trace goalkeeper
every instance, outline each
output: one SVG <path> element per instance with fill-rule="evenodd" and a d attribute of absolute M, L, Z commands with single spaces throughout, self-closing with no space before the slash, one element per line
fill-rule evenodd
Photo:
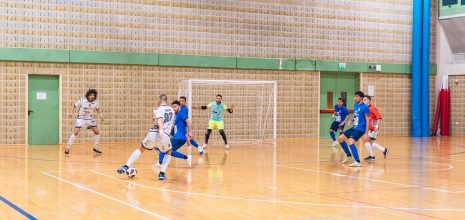
<path fill-rule="evenodd" d="M 209 138 L 211 133 L 213 129 L 217 128 L 224 141 L 225 145 L 225 147 L 228 151 L 229 148 L 226 135 L 224 131 L 223 111 L 226 111 L 230 113 L 233 113 L 234 106 L 233 104 L 229 107 L 224 103 L 222 101 L 222 97 L 219 93 L 216 97 L 216 101 L 212 102 L 206 106 L 201 106 L 202 111 L 208 109 L 206 108 L 211 108 L 212 110 L 209 123 L 208 128 L 205 134 L 205 143 L 202 147 L 203 150 L 207 147 Z"/>

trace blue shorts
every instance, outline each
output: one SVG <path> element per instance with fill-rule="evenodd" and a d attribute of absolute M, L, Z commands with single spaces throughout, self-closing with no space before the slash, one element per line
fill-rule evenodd
<path fill-rule="evenodd" d="M 342 122 L 338 122 L 334 121 L 331 125 L 330 130 L 335 131 L 333 132 L 338 132 L 339 130 L 339 129 L 343 131 L 344 129 L 345 124 L 341 126 L 338 125 Z"/>
<path fill-rule="evenodd" d="M 170 140 L 172 146 L 172 150 L 176 151 L 181 147 L 187 142 L 187 140 L 177 139 L 173 139 L 175 138 L 171 139 Z"/>
<path fill-rule="evenodd" d="M 351 138 L 355 140 L 356 141 L 358 141 L 365 133 L 365 132 L 353 129 L 352 127 L 351 129 L 347 130 L 343 133 L 347 138 Z"/>

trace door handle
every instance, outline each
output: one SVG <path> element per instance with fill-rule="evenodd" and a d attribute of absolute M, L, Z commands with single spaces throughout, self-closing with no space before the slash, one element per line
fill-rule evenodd
<path fill-rule="evenodd" d="M 29 115 L 35 111 L 29 110 L 28 111 L 28 116 L 31 116 Z"/>

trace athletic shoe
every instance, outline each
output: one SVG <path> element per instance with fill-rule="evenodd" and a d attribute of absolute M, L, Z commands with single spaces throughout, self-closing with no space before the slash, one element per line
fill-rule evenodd
<path fill-rule="evenodd" d="M 363 165 L 359 162 L 355 161 L 355 162 L 347 166 L 352 167 L 360 167 Z"/>
<path fill-rule="evenodd" d="M 384 157 L 384 159 L 386 159 L 389 152 L 389 151 L 386 147 L 384 153 L 383 151 Z"/>
<path fill-rule="evenodd" d="M 188 155 L 186 161 L 189 168 L 193 167 L 192 166 L 192 155 Z"/>
<path fill-rule="evenodd" d="M 67 146 L 65 149 L 64 153 L 67 155 L 69 155 L 71 147 Z"/>
<path fill-rule="evenodd" d="M 199 155 L 203 155 L 204 151 L 203 150 L 203 146 L 200 146 L 198 147 Z"/>
<path fill-rule="evenodd" d="M 227 143 L 225 146 L 226 151 L 227 150 L 229 150 L 229 145 Z"/>
<path fill-rule="evenodd" d="M 95 152 L 101 154 L 102 152 L 94 147 L 93 150 Z"/>
<path fill-rule="evenodd" d="M 375 156 L 369 156 L 363 159 L 366 161 L 375 161 Z"/>
<path fill-rule="evenodd" d="M 120 174 L 123 174 L 130 168 L 126 165 L 123 166 L 116 171 Z"/>
<path fill-rule="evenodd" d="M 204 149 L 207 148 L 208 144 L 204 143 L 206 144 L 204 144 L 201 146 L 202 150 L 206 150 Z"/>
<path fill-rule="evenodd" d="M 333 147 L 338 146 L 336 145 L 340 143 L 336 141 L 335 140 L 331 146 Z"/>
<path fill-rule="evenodd" d="M 166 178 L 165 173 L 164 172 L 160 172 L 159 175 L 158 179 L 161 180 L 165 180 Z"/>
<path fill-rule="evenodd" d="M 341 162 L 344 164 L 346 163 L 349 162 L 349 160 L 353 159 L 353 156 L 350 156 L 348 157 Z"/>

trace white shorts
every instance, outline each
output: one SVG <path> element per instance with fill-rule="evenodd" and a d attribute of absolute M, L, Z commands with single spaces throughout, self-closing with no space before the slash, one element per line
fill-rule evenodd
<path fill-rule="evenodd" d="M 377 131 L 370 130 L 368 133 L 368 137 L 373 140 L 376 140 L 378 133 Z"/>
<path fill-rule="evenodd" d="M 93 119 L 77 119 L 76 121 L 75 128 L 81 128 L 83 127 L 88 128 L 97 127 L 97 124 L 95 120 Z"/>
<path fill-rule="evenodd" d="M 155 148 L 159 149 L 160 151 L 164 153 L 168 152 L 172 148 L 170 140 L 170 138 L 167 134 L 163 133 L 163 137 L 161 137 L 159 141 L 158 138 L 159 132 L 157 131 L 149 131 L 147 135 L 142 142 L 142 146 L 147 149 L 151 150 Z"/>

